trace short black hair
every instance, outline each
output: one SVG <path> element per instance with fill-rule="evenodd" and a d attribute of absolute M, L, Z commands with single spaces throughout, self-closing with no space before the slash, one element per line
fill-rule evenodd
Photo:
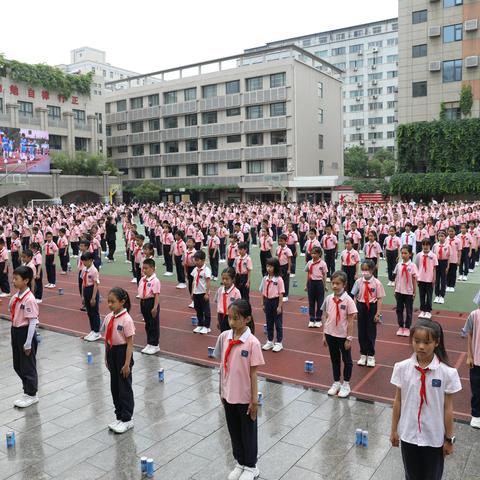
<path fill-rule="evenodd" d="M 84 261 L 94 260 L 94 256 L 93 253 L 89 252 L 84 252 L 81 256 L 81 260 Z"/>
<path fill-rule="evenodd" d="M 143 261 L 143 265 L 147 265 L 155 269 L 156 266 L 155 261 L 154 259 L 148 258 Z"/>
<path fill-rule="evenodd" d="M 32 269 L 26 266 L 19 266 L 14 270 L 13 275 L 17 275 L 19 276 L 24 280 L 28 280 L 28 282 L 31 282 L 33 278 L 33 273 Z"/>
<path fill-rule="evenodd" d="M 204 260 L 206 259 L 206 255 L 204 251 L 202 250 L 198 250 L 200 251 L 196 251 L 193 258 L 196 259 L 200 260 Z"/>

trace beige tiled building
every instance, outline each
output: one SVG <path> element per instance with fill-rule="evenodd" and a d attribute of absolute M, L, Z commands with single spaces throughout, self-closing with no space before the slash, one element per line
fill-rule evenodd
<path fill-rule="evenodd" d="M 439 118 L 442 101 L 445 105 L 447 118 L 453 119 L 460 118 L 459 101 L 462 84 L 471 84 L 474 98 L 472 116 L 478 117 L 480 110 L 480 69 L 479 65 L 480 45 L 480 0 L 399 0 L 399 73 L 398 118 L 399 123 L 434 120 Z"/>
<path fill-rule="evenodd" d="M 137 77 L 105 84 L 113 90 L 106 97 L 107 153 L 125 174 L 124 179 L 131 185 L 149 179 L 177 191 L 214 184 L 224 186 L 221 191 L 206 192 L 200 197 L 218 200 L 239 198 L 269 200 L 287 193 L 290 198 L 330 199 L 331 189 L 343 180 L 342 101 L 340 70 L 301 49 L 291 46 L 230 57 L 144 75 L 158 79 L 160 83 L 138 86 Z"/>

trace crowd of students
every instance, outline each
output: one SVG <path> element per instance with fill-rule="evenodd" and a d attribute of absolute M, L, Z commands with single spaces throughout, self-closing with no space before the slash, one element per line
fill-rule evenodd
<path fill-rule="evenodd" d="M 255 203 L 230 206 L 213 204 L 83 205 L 72 207 L 0 208 L 0 296 L 10 296 L 10 276 L 17 292 L 11 301 L 13 366 L 23 382 L 24 395 L 14 403 L 21 409 L 38 402 L 35 354 L 37 346 L 35 333 L 43 291 L 43 271 L 47 277 L 45 288 L 55 288 L 57 256 L 62 275 L 69 273 L 71 257 L 77 260 L 79 294 L 90 324 L 90 333 L 83 338 L 89 342 L 105 338 L 105 359 L 112 378 L 111 387 L 116 419 L 108 428 L 121 434 L 133 427 L 132 356 L 135 327 L 129 313 L 131 301 L 127 290 L 114 288 L 106 296 L 111 313 L 102 322 L 99 313 L 100 271 L 103 259 L 114 262 L 116 224 L 121 224 L 127 257 L 145 325 L 147 344 L 141 352 L 150 356 L 160 351 L 160 281 L 156 273 L 159 260 L 165 265 L 164 277 L 173 276 L 175 267 L 179 290 L 188 289 L 188 306 L 196 311 L 198 324 L 192 332 L 205 335 L 212 332 L 210 300 L 215 299 L 219 335 L 215 354 L 221 361 L 221 393 L 235 457 L 238 463 L 228 478 L 246 480 L 257 478 L 256 412 L 257 408 L 256 368 L 264 363 L 262 350 L 278 353 L 284 348 L 283 305 L 289 300 L 290 280 L 296 276 L 298 257 L 305 257 L 306 290 L 308 297 L 308 328 L 323 328 L 323 344 L 329 350 L 334 381 L 327 394 L 344 398 L 349 396 L 353 362 L 351 352 L 356 318 L 360 351 L 359 366 L 374 367 L 377 325 L 381 318 L 385 289 L 377 275 L 384 260 L 388 279 L 387 287 L 394 287 L 399 336 L 410 337 L 414 351 L 412 358 L 396 365 L 391 381 L 397 388 L 392 426 L 392 445 L 397 445 L 400 436 L 406 470 L 421 457 L 426 469 L 443 470 L 443 455 L 451 453 L 454 443 L 451 396 L 461 388 L 456 370 L 448 366 L 441 326 L 432 319 L 432 303 L 443 304 L 455 290 L 457 280 L 465 282 L 478 265 L 480 233 L 480 203 L 416 205 L 412 204 L 361 205 L 356 203 L 280 205 Z M 480 308 L 471 313 L 465 327 L 468 337 L 467 355 L 472 391 L 472 426 L 480 429 Z M 250 302 L 253 268 L 263 272 L 260 288 L 268 338 L 262 347 L 255 337 Z M 424 412 L 424 418 L 445 418 L 445 423 L 431 430 L 420 416 Z M 414 298 L 420 296 L 420 320 L 412 327 Z M 418 431 L 412 432 L 413 404 L 419 398 Z M 427 447 L 435 449 L 435 455 L 422 455 Z M 440 431 L 445 438 L 439 446 Z"/>

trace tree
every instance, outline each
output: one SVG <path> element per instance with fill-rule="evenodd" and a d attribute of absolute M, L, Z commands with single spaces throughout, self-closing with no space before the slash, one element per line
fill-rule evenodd
<path fill-rule="evenodd" d="M 74 157 L 71 157 L 67 154 L 63 152 L 53 152 L 51 155 L 52 159 L 51 168 L 57 169 L 61 169 L 64 175 L 101 176 L 103 171 L 110 171 L 112 175 L 116 175 L 118 170 L 111 159 L 107 159 L 104 155 L 98 154 L 90 154 L 86 152 L 77 152 Z"/>
<path fill-rule="evenodd" d="M 368 156 L 364 148 L 358 146 L 354 146 L 346 149 L 344 153 L 344 163 L 345 175 L 357 178 L 362 178 L 366 176 L 367 168 Z"/>
<path fill-rule="evenodd" d="M 159 200 L 160 187 L 152 182 L 143 182 L 136 186 L 131 189 L 132 192 L 137 200 L 144 202 L 155 201 Z"/>
<path fill-rule="evenodd" d="M 446 120 L 446 107 L 445 102 L 441 102 L 440 107 L 439 119 L 443 121 L 444 120 Z"/>
<path fill-rule="evenodd" d="M 382 176 L 384 177 L 388 177 L 392 176 L 395 172 L 396 165 L 395 160 L 385 160 L 383 163 L 382 168 L 383 166 L 382 172 Z"/>
<path fill-rule="evenodd" d="M 473 103 L 473 98 L 472 87 L 468 84 L 464 84 L 461 89 L 460 98 L 459 104 L 462 115 L 466 116 L 470 116 Z"/>
<path fill-rule="evenodd" d="M 381 177 L 383 169 L 383 165 L 382 162 L 378 159 L 374 157 L 372 157 L 372 158 L 368 160 L 367 165 L 368 176 L 370 177 L 377 178 Z"/>

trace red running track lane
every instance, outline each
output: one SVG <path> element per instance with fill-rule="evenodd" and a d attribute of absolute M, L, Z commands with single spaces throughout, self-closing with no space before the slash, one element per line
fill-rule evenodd
<path fill-rule="evenodd" d="M 282 381 L 322 390 L 328 389 L 332 382 L 331 365 L 327 349 L 322 344 L 322 329 L 307 329 L 308 316 L 300 313 L 300 306 L 308 304 L 306 298 L 290 296 L 284 308 L 284 349 L 281 353 L 264 352 L 266 365 L 258 370 L 261 375 L 274 381 Z M 194 310 L 188 308 L 189 300 L 188 291 L 176 289 L 173 283 L 162 282 L 161 304 L 161 330 L 160 345 L 162 354 L 207 366 L 215 366 L 219 363 L 207 357 L 207 347 L 214 346 L 219 332 L 216 328 L 216 309 L 212 303 L 212 332 L 208 335 L 192 334 L 191 317 L 195 315 Z M 384 324 L 379 326 L 376 347 L 377 366 L 373 369 L 357 366 L 356 361 L 359 357 L 359 346 L 357 340 L 352 344 L 354 365 L 351 382 L 353 395 L 359 398 L 391 403 L 394 395 L 394 387 L 389 383 L 394 363 L 408 358 L 411 354 L 408 338 L 397 337 L 394 332 L 398 329 L 393 305 L 385 305 L 383 314 Z M 43 302 L 40 307 L 40 321 L 42 327 L 60 332 L 82 336 L 90 331 L 87 315 L 79 310 L 80 304 L 76 274 L 70 274 L 66 277 L 60 276 L 55 290 L 45 289 Z M 470 417 L 470 394 L 469 373 L 465 361 L 466 342 L 459 333 L 465 322 L 466 314 L 434 310 L 433 318 L 442 324 L 445 334 L 445 340 L 451 364 L 459 369 L 463 389 L 455 398 L 455 418 L 467 421 Z M 136 324 L 135 346 L 141 347 L 145 345 L 146 337 L 139 305 L 139 300 L 135 299 L 136 285 L 130 283 L 130 278 L 117 276 L 102 276 L 100 291 L 103 297 L 100 309 L 102 315 L 108 313 L 106 298 L 110 287 L 117 286 L 125 288 L 130 294 L 132 302 L 132 316 Z M 261 298 L 259 292 L 251 292 L 251 297 L 257 336 L 263 342 L 265 338 L 263 331 L 264 315 L 261 309 Z M 313 360 L 315 372 L 311 374 L 304 373 L 304 360 Z M 8 298 L 0 306 L 0 313 L 7 315 Z M 58 294 L 58 287 L 64 288 L 64 296 Z"/>

